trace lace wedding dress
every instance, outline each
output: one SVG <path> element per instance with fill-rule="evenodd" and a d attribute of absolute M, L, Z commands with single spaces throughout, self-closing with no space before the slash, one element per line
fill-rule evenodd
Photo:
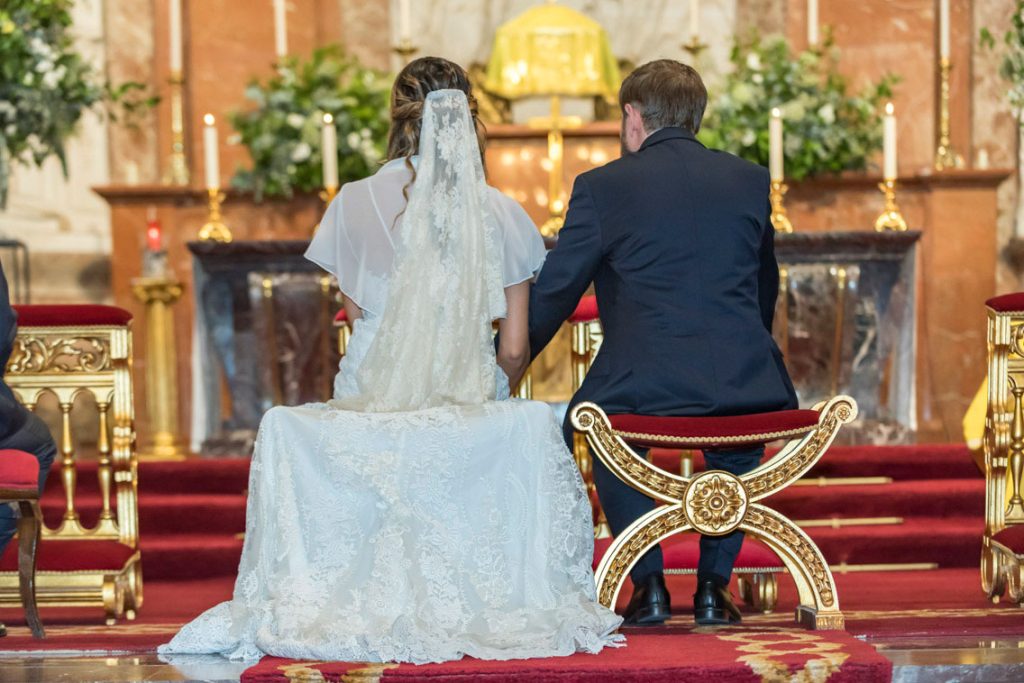
<path fill-rule="evenodd" d="M 542 263 L 544 250 L 535 228 L 518 205 L 486 186 L 465 97 L 460 91 L 438 91 L 427 96 L 415 182 L 404 160 L 393 161 L 368 180 L 348 184 L 328 210 L 307 256 L 337 276 L 342 289 L 365 313 L 356 324 L 329 403 L 270 409 L 261 423 L 251 467 L 245 543 L 232 600 L 212 608 L 184 627 L 160 653 L 219 653 L 236 660 L 265 655 L 320 660 L 435 662 L 470 656 L 487 659 L 531 658 L 592 652 L 622 640 L 613 633 L 622 619 L 597 603 L 591 566 L 593 545 L 590 507 L 580 478 L 549 405 L 509 399 L 508 382 L 494 361 L 490 321 L 505 315 L 503 287 L 530 279 Z"/>

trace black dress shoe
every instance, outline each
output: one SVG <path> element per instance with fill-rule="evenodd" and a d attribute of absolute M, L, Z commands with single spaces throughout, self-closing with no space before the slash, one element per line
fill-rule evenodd
<path fill-rule="evenodd" d="M 650 626 L 663 624 L 670 616 L 670 596 L 667 590 L 663 574 L 655 571 L 635 586 L 631 599 L 623 614 L 625 626 Z"/>
<path fill-rule="evenodd" d="M 733 602 L 727 586 L 722 588 L 713 581 L 705 580 L 698 583 L 697 591 L 694 595 L 694 615 L 697 625 L 725 625 L 738 623 L 742 620 L 740 612 Z"/>

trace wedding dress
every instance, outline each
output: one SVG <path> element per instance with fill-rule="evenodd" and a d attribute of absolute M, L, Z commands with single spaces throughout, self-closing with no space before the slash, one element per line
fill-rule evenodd
<path fill-rule="evenodd" d="M 544 259 L 543 243 L 521 207 L 486 185 L 464 93 L 448 90 L 431 93 L 426 100 L 415 177 L 403 159 L 390 162 L 371 178 L 346 185 L 328 210 L 306 256 L 337 276 L 341 288 L 363 311 L 341 363 L 332 402 L 270 409 L 261 423 L 251 467 L 245 541 L 233 598 L 201 614 L 159 650 L 163 654 L 219 653 L 236 660 L 265 655 L 320 660 L 436 662 L 461 658 L 508 659 L 594 653 L 623 639 L 613 633 L 622 619 L 597 602 L 591 565 L 593 544 L 590 507 L 580 478 L 549 405 L 509 398 L 508 380 L 494 361 L 491 321 L 505 315 L 504 287 L 532 278 Z"/>

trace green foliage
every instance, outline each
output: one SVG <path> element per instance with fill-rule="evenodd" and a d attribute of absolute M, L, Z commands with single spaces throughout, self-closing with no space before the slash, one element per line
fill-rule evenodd
<path fill-rule="evenodd" d="M 784 122 L 785 175 L 793 180 L 851 170 L 865 170 L 882 143 L 882 105 L 891 96 L 897 77 L 889 74 L 857 95 L 848 94 L 848 82 L 837 70 L 838 53 L 829 35 L 820 47 L 792 56 L 783 37 L 762 40 L 756 33 L 735 42 L 730 58 L 733 66 L 718 93 L 711 94 L 709 110 L 699 137 L 708 146 L 722 149 L 767 167 L 769 156 L 768 123 L 771 109 L 779 106 Z"/>
<path fill-rule="evenodd" d="M 341 183 L 371 175 L 383 157 L 389 123 L 389 98 L 391 78 L 384 73 L 361 66 L 356 59 L 347 56 L 338 45 L 314 50 L 310 60 L 303 63 L 290 56 L 264 85 L 255 80 L 247 87 L 246 97 L 256 104 L 254 110 L 232 114 L 231 122 L 252 157 L 254 167 L 237 171 L 231 183 L 234 187 L 252 191 L 258 200 L 265 196 L 291 196 L 295 191 L 312 192 L 322 187 L 321 135 L 323 114 L 332 113 L 338 131 L 339 179 Z"/>
<path fill-rule="evenodd" d="M 1018 0 L 1011 21 L 1011 27 L 1003 34 L 1002 39 L 1005 50 L 999 71 L 1000 75 L 1010 84 L 1007 96 L 1019 124 L 1024 126 L 1024 0 Z M 980 41 L 982 46 L 992 49 L 996 48 L 996 38 L 988 28 L 981 29 Z"/>
<path fill-rule="evenodd" d="M 51 156 L 57 156 L 66 175 L 65 141 L 73 133 L 82 113 L 100 103 L 118 103 L 129 116 L 155 104 L 155 98 L 146 96 L 145 87 L 134 82 L 115 86 L 103 82 L 98 74 L 74 48 L 70 30 L 72 0 L 4 0 L 0 7 L 0 209 L 5 206 L 10 173 L 13 165 L 33 163 L 40 166 Z"/>

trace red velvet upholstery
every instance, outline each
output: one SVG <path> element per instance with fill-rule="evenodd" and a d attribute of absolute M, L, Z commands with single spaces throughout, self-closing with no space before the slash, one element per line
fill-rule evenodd
<path fill-rule="evenodd" d="M 1016 525 L 1003 529 L 992 538 L 996 541 L 1010 549 L 1015 554 L 1024 556 L 1024 525 Z"/>
<path fill-rule="evenodd" d="M 132 320 L 132 313 L 118 307 L 86 304 L 87 305 L 17 305 L 13 307 L 18 314 L 18 325 L 25 327 L 37 326 L 42 327 L 73 326 L 93 325 L 102 326 L 124 326 Z"/>
<path fill-rule="evenodd" d="M 998 312 L 1009 312 L 1024 311 L 1024 292 L 1019 292 L 1001 295 L 994 297 L 986 301 L 986 306 Z"/>
<path fill-rule="evenodd" d="M 724 417 L 664 417 L 622 414 L 609 416 L 612 427 L 628 443 L 643 446 L 734 446 L 763 443 L 782 438 L 787 438 L 811 431 L 818 424 L 819 412 L 812 410 L 788 410 L 776 412 Z"/>
<path fill-rule="evenodd" d="M 665 569 L 696 572 L 699 558 L 699 535 L 694 533 L 684 533 L 672 537 L 662 542 Z M 752 570 L 781 571 L 784 566 L 781 560 L 768 547 L 758 540 L 748 536 L 744 541 L 735 565 L 736 571 Z M 594 562 L 595 568 L 612 542 L 612 539 L 597 539 L 595 543 Z"/>
<path fill-rule="evenodd" d="M 0 451 L 0 490 L 24 490 L 34 494 L 38 489 L 39 467 L 38 460 L 31 454 L 20 450 L 4 449 Z"/>
<path fill-rule="evenodd" d="M 339 326 L 348 322 L 347 313 L 345 309 L 341 308 L 336 315 L 334 319 L 334 324 Z"/>
<path fill-rule="evenodd" d="M 590 322 L 599 319 L 599 314 L 596 300 L 596 296 L 590 295 L 582 298 L 574 312 L 569 318 L 570 323 Z"/>
<path fill-rule="evenodd" d="M 121 571 L 130 557 L 137 551 L 115 540 L 102 541 L 90 540 L 75 541 L 45 540 L 38 545 L 37 556 L 37 571 L 108 571 L 112 573 Z M 17 571 L 18 567 L 17 559 L 18 543 L 10 543 L 7 547 L 0 561 L 0 571 Z"/>

